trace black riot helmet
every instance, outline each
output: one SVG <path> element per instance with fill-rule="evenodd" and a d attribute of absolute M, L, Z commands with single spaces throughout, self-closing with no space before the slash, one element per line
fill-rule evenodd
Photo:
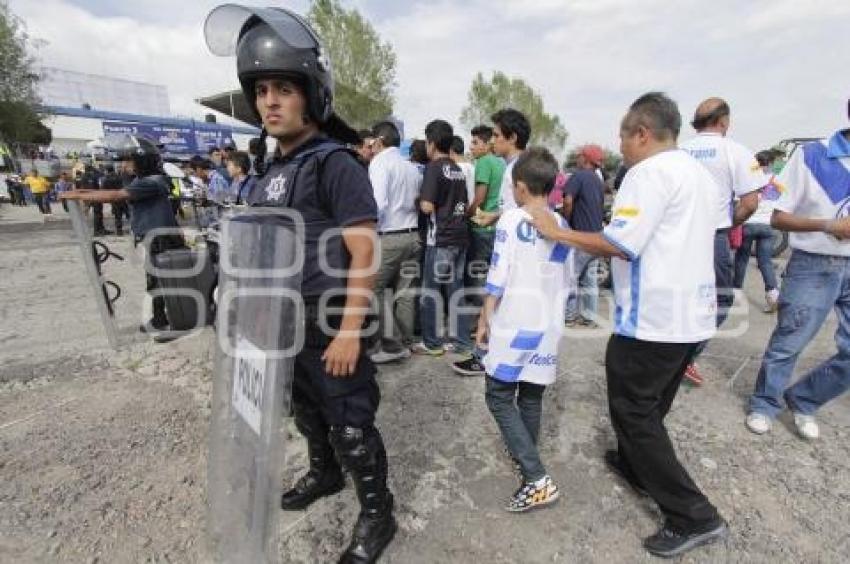
<path fill-rule="evenodd" d="M 207 17 L 204 28 L 206 42 L 211 52 L 220 56 L 237 55 L 237 73 L 243 93 L 257 120 L 261 121 L 256 108 L 255 83 L 259 78 L 280 77 L 290 79 L 303 88 L 309 117 L 327 134 L 344 142 L 355 142 L 356 132 L 333 112 L 334 82 L 330 62 L 317 35 L 301 16 L 282 8 L 257 8 L 226 4 L 213 9 Z"/>
<path fill-rule="evenodd" d="M 109 155 L 116 161 L 125 161 L 129 160 L 134 163 L 135 173 L 138 177 L 143 177 L 161 173 L 162 160 L 159 146 L 149 139 L 143 136 L 130 134 L 106 135 L 103 140 L 104 147 Z"/>

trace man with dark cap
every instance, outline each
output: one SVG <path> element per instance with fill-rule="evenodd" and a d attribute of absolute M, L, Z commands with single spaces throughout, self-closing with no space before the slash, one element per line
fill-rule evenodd
<path fill-rule="evenodd" d="M 236 55 L 238 77 L 246 98 L 263 128 L 256 167 L 260 172 L 255 189 L 245 198 L 251 206 L 290 208 L 304 217 L 304 264 L 301 293 L 305 303 L 305 347 L 296 355 L 292 393 L 296 426 L 306 439 L 311 469 L 280 499 L 283 510 L 303 510 L 320 498 L 337 493 L 344 487 L 343 468 L 352 475 L 361 509 L 350 544 L 339 562 L 354 564 L 375 562 L 394 536 L 397 526 L 393 514 L 393 497 L 387 487 L 388 461 L 382 438 L 374 423 L 380 397 L 373 364 L 366 354 L 363 328 L 374 282 L 373 266 L 378 212 L 367 173 L 346 145 L 357 143 L 357 134 L 333 112 L 333 79 L 328 61 L 316 34 L 300 16 L 280 8 L 244 8 L 230 4 L 215 9 L 207 19 L 206 37 L 209 48 L 218 55 Z M 277 139 L 277 150 L 266 163 L 264 148 L 267 135 Z M 341 318 L 329 310 L 342 311 Z"/>

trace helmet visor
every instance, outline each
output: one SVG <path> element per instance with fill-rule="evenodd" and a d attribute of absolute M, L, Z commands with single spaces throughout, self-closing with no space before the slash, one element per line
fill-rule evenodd
<path fill-rule="evenodd" d="M 250 8 L 234 4 L 224 4 L 214 9 L 208 14 L 204 26 L 204 33 L 207 46 L 212 53 L 219 56 L 232 56 L 236 54 L 236 49 L 243 27 L 253 17 L 266 23 L 290 46 L 297 49 L 305 49 L 317 47 L 319 43 L 317 38 L 303 19 L 296 15 L 286 10 L 278 8 Z"/>

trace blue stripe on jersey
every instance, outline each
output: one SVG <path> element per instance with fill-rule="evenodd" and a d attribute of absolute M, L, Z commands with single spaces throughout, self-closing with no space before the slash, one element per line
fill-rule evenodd
<path fill-rule="evenodd" d="M 621 306 L 618 304 L 615 312 L 615 328 L 614 333 L 627 337 L 635 338 L 636 334 L 638 322 L 640 295 L 640 259 L 636 259 L 630 263 L 630 303 L 628 313 L 628 317 L 624 319 L 624 312 Z"/>
<path fill-rule="evenodd" d="M 521 372 L 523 370 L 523 366 L 516 366 L 504 364 L 498 364 L 492 376 L 492 377 L 502 381 L 510 382 L 514 382 L 518 380 Z"/>
<path fill-rule="evenodd" d="M 827 147 L 819 142 L 808 143 L 803 147 L 805 164 L 833 204 L 837 204 L 841 201 L 850 196 L 850 171 L 837 159 L 831 159 L 827 157 Z M 790 186 L 791 191 L 799 187 Z"/>
<path fill-rule="evenodd" d="M 544 336 L 544 332 L 540 332 L 519 330 L 509 346 L 513 349 L 524 350 L 529 351 L 536 350 L 540 344 Z"/>
<path fill-rule="evenodd" d="M 485 292 L 490 295 L 501 297 L 504 292 L 504 288 L 487 282 L 485 286 Z"/>
<path fill-rule="evenodd" d="M 565 263 L 569 255 L 571 248 L 561 243 L 556 243 L 553 248 L 552 252 L 549 258 L 549 262 L 561 263 L 561 264 Z"/>
<path fill-rule="evenodd" d="M 496 267 L 498 264 L 500 258 L 500 254 L 496 252 L 493 252 L 491 256 L 491 260 L 490 265 L 492 267 Z"/>
<path fill-rule="evenodd" d="M 602 232 L 603 237 L 611 244 L 619 250 L 626 256 L 628 260 L 632 261 L 636 259 L 637 255 L 630 250 L 625 246 L 605 232 Z"/>
<path fill-rule="evenodd" d="M 831 158 L 837 158 L 850 157 L 850 141 L 843 135 L 847 130 L 843 130 L 835 133 L 830 139 L 828 143 L 828 149 L 827 156 Z"/>

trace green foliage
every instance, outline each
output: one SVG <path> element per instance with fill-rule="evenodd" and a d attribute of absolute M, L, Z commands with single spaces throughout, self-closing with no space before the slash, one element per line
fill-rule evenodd
<path fill-rule="evenodd" d="M 11 12 L 6 2 L 0 1 L 0 135 L 9 141 L 42 143 L 49 140 L 49 134 L 40 123 L 41 111 L 40 102 L 36 88 L 39 78 L 34 69 L 35 61 L 29 50 L 33 43 L 25 28 L 23 21 Z"/>
<path fill-rule="evenodd" d="M 546 113 L 541 96 L 522 79 L 509 77 L 497 70 L 489 81 L 479 72 L 474 79 L 468 93 L 468 104 L 461 112 L 461 123 L 469 129 L 479 124 L 490 123 L 490 116 L 498 110 L 509 107 L 521 111 L 529 120 L 531 127 L 531 143 L 547 146 L 557 154 L 563 150 L 568 134 L 558 116 Z"/>
<path fill-rule="evenodd" d="M 338 0 L 314 0 L 308 14 L 308 20 L 321 39 L 331 61 L 335 82 L 335 110 L 351 125 L 357 128 L 368 127 L 390 115 L 393 109 L 396 67 L 396 55 L 389 42 L 383 42 L 374 28 L 356 9 L 344 9 Z"/>

